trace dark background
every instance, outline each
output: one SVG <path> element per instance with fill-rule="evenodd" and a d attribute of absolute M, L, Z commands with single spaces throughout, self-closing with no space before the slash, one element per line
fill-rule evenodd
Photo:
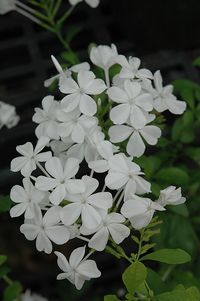
<path fill-rule="evenodd" d="M 179 78 L 187 78 L 200 82 L 199 72 L 192 66 L 192 62 L 200 53 L 200 0 L 194 0 L 147 0 L 143 1 L 127 0 L 102 0 L 98 9 L 93 9 L 83 3 L 78 5 L 69 21 L 70 24 L 80 25 L 82 30 L 72 43 L 72 48 L 77 51 L 82 59 L 88 59 L 86 50 L 90 42 L 101 44 L 108 44 L 115 43 L 122 54 L 135 55 L 143 59 L 143 65 L 153 70 L 160 69 L 166 82 Z M 11 187 L 22 180 L 20 176 L 9 171 L 9 161 L 16 156 L 15 147 L 28 141 L 35 141 L 34 134 L 35 125 L 31 121 L 35 107 L 40 105 L 42 98 L 50 92 L 43 85 L 44 80 L 56 73 L 49 56 L 53 53 L 58 59 L 63 50 L 62 46 L 52 34 L 40 28 L 29 20 L 15 12 L 0 17 L 0 100 L 15 105 L 21 119 L 18 126 L 9 130 L 5 129 L 0 131 L 0 194 L 8 194 Z M 65 291 L 66 284 L 58 284 L 55 280 L 57 269 L 54 256 L 48 256 L 34 251 L 35 249 L 34 243 L 28 242 L 19 232 L 19 226 L 24 220 L 11 220 L 7 214 L 0 219 L 0 253 L 6 252 L 9 256 L 9 262 L 14 271 L 13 277 L 22 281 L 25 288 L 29 287 L 49 297 L 56 296 L 56 285 L 62 286 L 60 291 L 69 295 L 63 300 L 74 301 L 70 296 L 71 286 L 67 286 L 67 291 Z M 120 271 L 124 265 L 119 264 L 108 255 L 99 254 L 98 263 L 103 273 L 103 277 L 95 282 L 95 295 L 111 292 L 120 282 Z M 90 286 L 89 294 L 93 295 L 94 291 Z"/>

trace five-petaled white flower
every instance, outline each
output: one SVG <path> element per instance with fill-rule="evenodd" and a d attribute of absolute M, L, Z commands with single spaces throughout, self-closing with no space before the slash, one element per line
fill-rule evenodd
<path fill-rule="evenodd" d="M 181 190 L 181 188 L 177 188 L 174 186 L 170 186 L 160 191 L 160 195 L 158 200 L 157 201 L 158 203 L 164 207 L 167 205 L 177 205 L 185 203 L 186 199 L 185 197 L 182 197 Z"/>
<path fill-rule="evenodd" d="M 46 212 L 44 216 L 42 216 L 41 210 L 37 210 L 37 214 L 35 215 L 34 219 L 30 220 L 25 220 L 25 223 L 21 225 L 20 230 L 25 236 L 28 240 L 32 240 L 36 239 L 36 247 L 38 251 L 43 251 L 48 254 L 52 252 L 52 245 L 51 241 L 58 245 L 61 245 L 67 242 L 70 238 L 70 229 L 65 226 L 59 224 L 60 220 L 60 213 L 61 207 L 57 206 L 53 206 Z"/>
<path fill-rule="evenodd" d="M 93 8 L 95 8 L 99 5 L 100 1 L 100 0 L 83 0 L 86 2 L 87 4 Z M 82 0 L 69 0 L 69 3 L 72 5 L 76 5 L 81 2 L 84 1 Z"/>
<path fill-rule="evenodd" d="M 109 214 L 105 211 L 101 213 L 102 215 L 102 221 L 100 225 L 95 231 L 96 232 L 92 237 L 89 242 L 88 246 L 99 251 L 103 251 L 105 248 L 107 244 L 109 237 L 110 234 L 112 238 L 117 244 L 119 244 L 126 238 L 130 235 L 130 229 L 126 226 L 121 223 L 125 223 L 125 219 L 121 214 L 113 212 Z M 85 235 L 91 234 L 93 233 L 88 232 L 88 229 L 84 229 L 84 227 L 81 227 L 81 233 Z"/>
<path fill-rule="evenodd" d="M 45 164 L 46 171 L 49 173 L 50 177 L 44 176 L 39 176 L 36 180 L 36 185 L 35 183 L 36 188 L 42 191 L 46 191 L 53 190 L 50 194 L 49 199 L 53 205 L 59 205 L 65 198 L 67 192 L 70 193 L 84 193 L 85 187 L 83 181 L 76 179 L 72 179 L 78 171 L 79 167 L 79 163 L 77 159 L 73 158 L 68 158 L 63 168 L 62 164 L 60 159 L 56 157 L 52 157 L 52 158 L 48 160 Z"/>
<path fill-rule="evenodd" d="M 121 72 L 120 70 L 119 76 L 120 78 L 129 79 L 152 79 L 153 77 L 153 76 L 150 70 L 144 68 L 140 69 L 139 69 L 141 62 L 141 61 L 139 58 L 135 57 L 129 57 L 129 59 L 122 55 L 119 55 L 116 62 L 122 66 Z"/>
<path fill-rule="evenodd" d="M 166 209 L 155 201 L 154 203 L 151 199 L 147 198 L 140 197 L 133 194 L 131 194 L 128 200 L 125 201 L 121 209 L 121 213 L 127 218 L 129 219 L 132 225 L 135 229 L 140 229 L 146 227 L 150 222 L 156 210 L 160 211 L 164 211 Z"/>
<path fill-rule="evenodd" d="M 125 198 L 127 198 L 128 197 L 130 193 L 134 193 L 141 194 L 148 193 L 151 191 L 150 187 L 150 183 L 141 177 L 141 175 L 145 174 L 141 171 L 140 166 L 133 162 L 123 154 L 115 154 L 109 161 L 109 170 L 107 175 L 105 179 L 105 183 L 108 188 L 113 189 L 118 189 L 124 187 Z"/>
<path fill-rule="evenodd" d="M 129 137 L 129 139 L 126 147 L 127 153 L 131 156 L 139 157 L 143 155 L 145 150 L 145 145 L 143 140 L 145 140 L 149 145 L 153 145 L 157 144 L 158 138 L 160 138 L 161 134 L 161 130 L 157 126 L 151 125 L 146 125 L 141 128 L 136 128 L 130 125 L 117 125 L 111 126 L 109 130 L 109 134 L 111 142 L 116 143 L 117 143 L 121 142 L 125 140 Z M 151 115 L 150 113 L 149 116 Z"/>
<path fill-rule="evenodd" d="M 85 249 L 85 247 L 82 247 L 75 249 L 71 254 L 69 259 L 69 263 L 68 261 L 63 254 L 59 252 L 55 252 L 58 258 L 57 257 L 57 262 L 59 267 L 63 272 L 64 273 L 60 273 L 57 277 L 58 280 L 68 279 L 71 283 L 75 285 L 77 289 L 81 289 L 85 281 L 93 278 L 97 278 L 101 276 L 101 272 L 98 269 L 94 260 L 92 260 L 84 259 Z"/>
<path fill-rule="evenodd" d="M 116 46 L 113 44 L 111 44 L 111 47 L 110 47 L 106 45 L 101 45 L 96 47 L 92 47 L 90 54 L 90 59 L 94 65 L 96 65 L 101 68 L 105 70 L 108 70 L 112 65 L 116 64 L 116 60 L 118 56 L 118 54 Z"/>
<path fill-rule="evenodd" d="M 37 166 L 37 162 L 44 162 L 51 158 L 52 154 L 50 151 L 40 153 L 44 147 L 46 147 L 49 142 L 49 138 L 41 136 L 36 145 L 34 150 L 32 143 L 28 142 L 23 145 L 17 146 L 16 149 L 22 156 L 17 157 L 12 160 L 11 163 L 11 171 L 16 172 L 21 171 L 22 175 L 25 177 L 30 177 L 31 173 L 35 170 Z"/>
<path fill-rule="evenodd" d="M 43 98 L 42 103 L 42 109 L 38 108 L 35 108 L 35 114 L 34 114 L 32 119 L 35 123 L 39 124 L 36 129 L 35 132 L 37 137 L 45 136 L 50 138 L 51 139 L 59 139 L 58 128 L 57 111 L 60 107 L 59 101 L 55 101 L 53 96 L 50 95 Z"/>
<path fill-rule="evenodd" d="M 0 3 L 0 15 L 6 14 L 7 13 L 11 11 L 16 9 L 16 4 L 15 2 L 17 1 L 13 0 L 1 0 Z"/>
<path fill-rule="evenodd" d="M 153 109 L 153 99 L 150 93 L 141 93 L 142 88 L 140 84 L 136 82 L 132 82 L 129 80 L 125 80 L 124 85 L 124 90 L 117 87 L 113 87 L 109 88 L 107 92 L 110 99 L 120 104 L 111 109 L 110 113 L 110 117 L 112 121 L 116 124 L 121 124 L 125 123 L 130 119 L 132 125 L 138 128 L 143 127 L 147 122 L 147 118 L 148 114 L 146 113 Z"/>
<path fill-rule="evenodd" d="M 89 95 L 98 95 L 102 93 L 106 88 L 104 81 L 100 79 L 96 79 L 94 73 L 90 71 L 85 71 L 81 70 L 78 74 L 77 79 L 77 83 L 73 78 L 68 78 L 62 81 L 60 85 L 60 90 L 62 93 L 69 94 L 62 99 L 61 103 L 61 107 L 63 111 L 68 112 L 72 112 L 77 106 L 83 114 L 91 116 L 95 114 L 97 110 L 97 106 L 95 100 Z"/>
<path fill-rule="evenodd" d="M 184 101 L 180 101 L 176 99 L 176 97 L 172 94 L 173 90 L 173 86 L 172 85 L 168 85 L 164 87 L 163 88 L 162 77 L 160 71 L 156 71 L 154 75 L 154 81 L 155 89 L 153 89 L 154 103 L 154 107 L 158 112 L 162 112 L 168 109 L 171 113 L 176 114 L 183 114 L 186 108 L 186 104 Z"/>
<path fill-rule="evenodd" d="M 13 186 L 10 193 L 10 197 L 13 202 L 18 204 L 11 208 L 10 213 L 11 217 L 17 217 L 25 213 L 25 217 L 26 219 L 30 219 L 34 218 L 35 214 L 35 206 L 40 206 L 40 203 L 44 200 L 45 196 L 45 193 L 40 191 L 34 187 L 29 178 L 24 178 L 23 180 L 23 184 L 24 188 L 21 186 L 17 185 Z"/>
<path fill-rule="evenodd" d="M 99 209 L 106 210 L 112 206 L 112 197 L 111 193 L 107 192 L 103 192 L 93 193 L 99 187 L 99 182 L 95 179 L 88 176 L 83 176 L 82 179 L 85 185 L 85 189 L 84 193 L 73 195 L 68 195 L 67 200 L 72 203 L 67 205 L 61 210 L 61 219 L 64 224 L 68 226 L 74 224 L 81 214 L 82 225 L 88 229 L 96 229 L 99 225 L 101 223 L 102 219 Z"/>

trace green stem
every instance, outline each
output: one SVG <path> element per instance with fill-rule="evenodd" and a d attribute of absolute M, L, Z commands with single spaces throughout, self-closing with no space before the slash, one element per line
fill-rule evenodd
<path fill-rule="evenodd" d="M 141 253 L 142 246 L 143 240 L 144 231 L 146 230 L 142 229 L 141 231 L 140 240 L 139 244 L 138 251 L 136 258 L 136 260 L 139 260 Z"/>
<path fill-rule="evenodd" d="M 8 285 L 12 285 L 13 283 L 13 282 L 6 274 L 5 276 L 4 274 L 3 279 Z"/>
<path fill-rule="evenodd" d="M 57 23 L 60 27 L 66 19 L 70 16 L 74 9 L 74 6 L 71 6 L 68 11 L 67 10 L 65 14 L 63 14 L 63 15 L 57 22 Z"/>

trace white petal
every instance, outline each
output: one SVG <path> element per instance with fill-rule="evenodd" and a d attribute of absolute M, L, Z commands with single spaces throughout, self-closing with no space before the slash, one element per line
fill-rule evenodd
<path fill-rule="evenodd" d="M 16 172 L 20 171 L 26 164 L 27 163 L 29 159 L 28 159 L 25 157 L 21 157 L 23 156 L 15 158 L 11 161 L 11 171 Z"/>
<path fill-rule="evenodd" d="M 10 209 L 10 215 L 13 219 L 13 217 L 17 217 L 23 214 L 25 211 L 28 205 L 28 203 L 20 203 L 22 204 L 18 204 L 14 206 Z"/>
<path fill-rule="evenodd" d="M 168 107 L 169 111 L 174 114 L 181 115 L 179 114 L 183 114 L 183 113 L 186 109 L 186 103 L 184 101 L 180 101 L 170 98 L 166 100 Z"/>
<path fill-rule="evenodd" d="M 111 109 L 110 114 L 110 119 L 116 124 L 122 124 L 126 122 L 127 122 L 128 119 L 130 114 L 130 105 L 128 104 L 121 104 Z"/>
<path fill-rule="evenodd" d="M 109 231 L 114 241 L 118 244 L 119 244 L 126 238 L 130 235 L 130 229 L 126 226 L 121 224 L 117 224 L 113 223 L 108 226 Z"/>
<path fill-rule="evenodd" d="M 71 203 L 73 204 L 66 205 L 62 210 L 60 214 L 61 219 L 64 225 L 69 226 L 73 224 L 79 217 L 81 213 L 82 209 L 82 205 L 78 203 Z"/>
<path fill-rule="evenodd" d="M 88 116 L 93 116 L 97 111 L 97 106 L 95 101 L 91 96 L 84 94 L 81 95 L 80 104 L 80 111 L 84 114 Z"/>
<path fill-rule="evenodd" d="M 65 112 L 71 112 L 76 109 L 80 102 L 81 96 L 81 94 L 79 93 L 73 93 L 75 94 L 71 94 L 64 97 L 61 102 L 61 109 Z"/>
<path fill-rule="evenodd" d="M 32 143 L 28 142 L 23 145 L 20 145 L 16 147 L 16 149 L 20 154 L 29 158 L 31 158 L 33 154 L 33 147 Z"/>
<path fill-rule="evenodd" d="M 114 125 L 109 128 L 109 132 L 108 133 L 110 137 L 111 142 L 116 143 L 121 142 L 125 140 L 130 136 L 133 131 L 133 129 L 131 127 L 123 125 Z"/>
<path fill-rule="evenodd" d="M 59 205 L 65 198 L 66 193 L 66 189 L 64 184 L 61 184 L 57 186 L 51 193 L 49 197 L 50 202 L 55 205 Z"/>
<path fill-rule="evenodd" d="M 107 224 L 114 223 L 121 223 L 125 222 L 125 219 L 123 215 L 122 217 L 122 215 L 118 213 L 113 212 L 109 214 L 108 214 L 106 218 L 106 222 Z"/>
<path fill-rule="evenodd" d="M 42 191 L 47 191 L 52 189 L 56 187 L 58 184 L 57 180 L 52 178 L 43 176 L 38 176 L 36 180 L 35 185 L 36 188 Z"/>
<path fill-rule="evenodd" d="M 50 139 L 47 137 L 41 136 L 38 141 L 35 148 L 34 153 L 34 155 L 38 154 L 46 145 L 47 147 L 48 142 L 49 144 Z"/>
<path fill-rule="evenodd" d="M 84 204 L 81 215 L 82 221 L 83 226 L 87 228 L 88 229 L 93 229 L 97 228 L 101 221 L 102 220 L 100 214 L 91 206 L 87 204 L 85 206 Z"/>
<path fill-rule="evenodd" d="M 45 229 L 46 234 L 49 238 L 50 240 L 59 245 L 61 245 L 65 243 L 69 240 L 70 236 L 69 230 L 64 226 L 52 226 Z"/>
<path fill-rule="evenodd" d="M 105 179 L 105 182 L 106 186 L 110 188 L 111 189 L 118 189 L 124 186 L 127 182 L 129 178 L 128 177 L 128 176 L 122 173 L 110 172 L 109 172 Z"/>
<path fill-rule="evenodd" d="M 85 88 L 85 92 L 86 94 L 95 95 L 101 94 L 106 88 L 106 86 L 103 80 L 101 79 L 95 79 Z"/>
<path fill-rule="evenodd" d="M 97 149 L 99 153 L 102 157 L 103 158 L 108 160 L 112 155 L 113 157 L 113 145 L 108 141 L 103 141 L 101 142 L 97 145 Z"/>
<path fill-rule="evenodd" d="M 68 272 L 71 270 L 71 267 L 70 267 L 68 262 L 65 256 L 61 253 L 56 251 L 57 252 L 54 252 L 57 257 L 57 263 L 60 269 L 65 272 L 67 273 Z"/>
<path fill-rule="evenodd" d="M 36 240 L 36 247 L 38 251 L 43 251 L 48 254 L 50 254 L 52 251 L 52 244 L 50 240 L 48 238 L 44 232 L 39 232 L 37 237 Z"/>
<path fill-rule="evenodd" d="M 58 224 L 60 221 L 60 217 L 61 207 L 57 206 L 54 206 L 49 209 L 48 209 L 43 218 L 43 223 L 44 225 L 50 227 L 48 226 L 52 226 Z"/>
<path fill-rule="evenodd" d="M 16 186 L 13 186 L 10 193 L 10 197 L 13 202 L 18 203 L 27 202 L 28 200 L 27 194 L 26 193 L 24 189 L 22 189 L 24 188 L 18 185 L 14 185 Z"/>
<path fill-rule="evenodd" d="M 97 278 L 101 276 L 101 272 L 98 269 L 94 260 L 87 260 L 82 262 L 81 262 L 77 269 L 77 272 L 83 276 L 89 278 Z"/>
<path fill-rule="evenodd" d="M 108 209 L 112 206 L 112 197 L 111 193 L 107 192 L 101 192 L 94 194 L 88 197 L 88 204 L 89 204 L 98 208 L 107 210 Z"/>
<path fill-rule="evenodd" d="M 79 264 L 83 258 L 85 253 L 85 247 L 86 246 L 77 248 L 72 252 L 70 256 L 69 263 L 72 268 L 76 268 Z"/>
<path fill-rule="evenodd" d="M 64 175 L 66 179 L 69 179 L 75 176 L 78 171 L 79 167 L 79 163 L 78 159 L 74 158 L 68 158 L 68 159 L 64 167 Z"/>
<path fill-rule="evenodd" d="M 75 143 L 83 143 L 85 135 L 85 133 L 82 127 L 78 124 L 75 126 L 74 127 L 72 131 L 71 138 Z"/>
<path fill-rule="evenodd" d="M 32 224 L 22 224 L 20 228 L 20 232 L 24 234 L 26 238 L 26 239 L 30 240 L 34 240 L 37 236 L 40 230 L 40 227 Z"/>
<path fill-rule="evenodd" d="M 141 177 L 139 176 L 135 176 L 134 178 L 136 182 L 136 193 L 139 194 L 143 194 L 151 192 L 151 184 L 147 181 Z"/>
<path fill-rule="evenodd" d="M 102 227 L 90 240 L 88 245 L 89 247 L 94 249 L 98 251 L 103 251 L 105 248 L 108 241 L 109 233 L 106 227 Z"/>
<path fill-rule="evenodd" d="M 23 167 L 22 166 L 21 172 L 24 177 L 29 177 L 31 175 L 32 171 L 36 169 L 36 165 L 33 159 L 32 159 L 28 161 L 27 162 Z"/>
<path fill-rule="evenodd" d="M 85 196 L 89 196 L 98 188 L 99 184 L 98 180 L 94 178 L 87 176 L 83 176 L 82 179 L 85 185 L 85 189 L 84 194 Z"/>
<path fill-rule="evenodd" d="M 56 179 L 62 179 L 63 175 L 63 169 L 60 159 L 56 157 L 52 157 L 52 158 L 48 160 L 45 164 L 45 167 L 47 171 L 50 175 Z"/>
<path fill-rule="evenodd" d="M 109 163 L 109 166 L 112 171 L 115 171 L 121 173 L 127 174 L 129 171 L 129 169 L 126 161 L 123 155 L 124 154 L 118 154 L 114 155 L 111 159 L 110 157 Z"/>
<path fill-rule="evenodd" d="M 148 112 L 153 110 L 153 99 L 151 95 L 152 94 L 147 93 L 145 93 L 139 96 L 135 99 L 135 104 L 143 109 Z"/>
<path fill-rule="evenodd" d="M 67 190 L 70 194 L 83 193 L 85 192 L 85 185 L 83 181 L 82 180 L 74 179 L 76 180 L 70 179 L 69 181 L 68 179 L 65 185 Z"/>
<path fill-rule="evenodd" d="M 97 173 L 102 173 L 106 172 L 109 168 L 108 166 L 108 162 L 105 160 L 95 160 L 97 161 L 93 161 L 89 162 L 88 167 L 89 165 L 89 168 L 93 170 Z"/>
<path fill-rule="evenodd" d="M 79 87 L 77 83 L 71 78 L 66 78 L 66 79 L 62 81 L 59 88 L 61 92 L 67 94 L 76 93 L 77 90 L 79 90 Z"/>
<path fill-rule="evenodd" d="M 133 156 L 138 157 L 142 156 L 145 150 L 145 145 L 138 131 L 135 131 L 131 136 L 128 142 L 127 147 L 127 151 L 129 155 Z"/>
<path fill-rule="evenodd" d="M 51 158 L 52 156 L 52 154 L 49 150 L 48 152 L 44 152 L 36 155 L 35 158 L 36 161 L 41 162 L 45 162 Z"/>
<path fill-rule="evenodd" d="M 138 107 L 139 106 L 134 105 L 133 107 L 132 105 L 130 116 L 131 125 L 135 128 L 138 129 L 142 128 L 146 125 L 147 121 L 146 115 L 145 114 L 143 110 Z"/>
<path fill-rule="evenodd" d="M 157 143 L 158 139 L 161 135 L 161 131 L 159 127 L 148 125 L 150 126 L 145 126 L 144 128 L 140 130 L 140 132 L 143 137 L 147 142 L 147 143 L 151 145 L 155 145 Z"/>
<path fill-rule="evenodd" d="M 126 93 L 121 89 L 117 87 L 112 87 L 107 90 L 107 93 L 110 99 L 118 103 L 127 103 L 128 101 Z"/>
<path fill-rule="evenodd" d="M 138 230 L 145 227 L 150 223 L 154 213 L 154 210 L 150 210 L 152 211 L 149 211 L 143 214 L 136 216 L 132 218 L 130 218 L 130 221 L 133 227 Z"/>

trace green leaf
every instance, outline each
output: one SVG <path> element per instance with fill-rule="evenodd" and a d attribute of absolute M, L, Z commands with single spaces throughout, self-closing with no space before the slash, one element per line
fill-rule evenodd
<path fill-rule="evenodd" d="M 191 301 L 199 301 L 200 299 L 200 292 L 197 288 L 193 286 L 193 287 L 188 288 L 187 290 L 188 300 Z"/>
<path fill-rule="evenodd" d="M 167 290 L 167 286 L 166 285 L 161 278 L 159 274 L 152 270 L 153 269 L 148 268 L 147 271 L 147 276 L 146 280 L 150 288 L 157 294 L 159 294 Z"/>
<path fill-rule="evenodd" d="M 188 253 L 181 249 L 161 249 L 146 255 L 143 258 L 142 256 L 142 260 L 151 260 L 169 264 L 182 264 L 191 261 L 191 257 Z"/>
<path fill-rule="evenodd" d="M 139 158 L 135 158 L 134 162 L 135 162 L 141 166 L 144 170 L 145 174 L 147 178 L 151 178 L 151 177 L 159 168 L 161 164 L 161 160 L 158 157 L 154 156 L 143 156 Z"/>
<path fill-rule="evenodd" d="M 158 171 L 156 174 L 155 178 L 160 182 L 161 182 L 172 185 L 180 186 L 184 186 L 188 184 L 189 182 L 189 176 L 185 171 L 180 168 L 176 167 L 167 167 L 169 168 L 164 168 Z"/>
<path fill-rule="evenodd" d="M 0 255 L 0 266 L 6 262 L 7 258 L 8 257 L 4 255 Z"/>
<path fill-rule="evenodd" d="M 169 209 L 173 212 L 180 215 L 184 217 L 188 217 L 189 216 L 189 212 L 187 207 L 186 204 L 183 204 L 174 206 L 173 205 L 166 207 Z"/>
<path fill-rule="evenodd" d="M 195 287 L 191 287 L 187 289 L 183 288 L 185 287 L 181 285 L 179 285 L 174 290 L 170 292 L 166 292 L 156 296 L 156 300 L 159 301 L 199 301 L 200 299 L 200 294 L 199 290 Z"/>
<path fill-rule="evenodd" d="M 22 287 L 20 283 L 18 282 L 13 282 L 12 284 L 5 289 L 4 294 L 4 299 L 2 300 L 7 301 L 12 301 L 18 298 L 22 291 Z"/>
<path fill-rule="evenodd" d="M 108 296 L 104 296 L 104 301 L 120 301 L 117 296 L 113 295 L 106 295 Z"/>
<path fill-rule="evenodd" d="M 184 151 L 187 156 L 193 160 L 198 164 L 200 164 L 200 147 L 189 147 L 184 150 L 186 151 Z"/>
<path fill-rule="evenodd" d="M 137 262 L 132 263 L 125 271 L 122 276 L 123 283 L 124 283 L 127 289 L 130 294 L 133 294 L 138 287 L 143 283 L 146 278 L 147 274 L 147 270 L 145 266 L 141 262 L 135 261 Z"/>
<path fill-rule="evenodd" d="M 6 266 L 1 266 L 0 269 L 0 278 L 1 278 L 6 275 L 10 272 L 10 268 L 9 268 Z"/>
<path fill-rule="evenodd" d="M 78 35 L 81 31 L 82 30 L 81 26 L 73 25 L 69 26 L 68 24 L 68 30 L 66 36 L 66 41 L 69 45 L 70 44 L 74 37 Z"/>
<path fill-rule="evenodd" d="M 193 61 L 193 65 L 199 67 L 200 67 L 200 57 L 198 57 Z"/>
<path fill-rule="evenodd" d="M 10 210 L 12 203 L 12 201 L 11 201 L 9 196 L 0 196 L 0 213 L 8 212 Z"/>

